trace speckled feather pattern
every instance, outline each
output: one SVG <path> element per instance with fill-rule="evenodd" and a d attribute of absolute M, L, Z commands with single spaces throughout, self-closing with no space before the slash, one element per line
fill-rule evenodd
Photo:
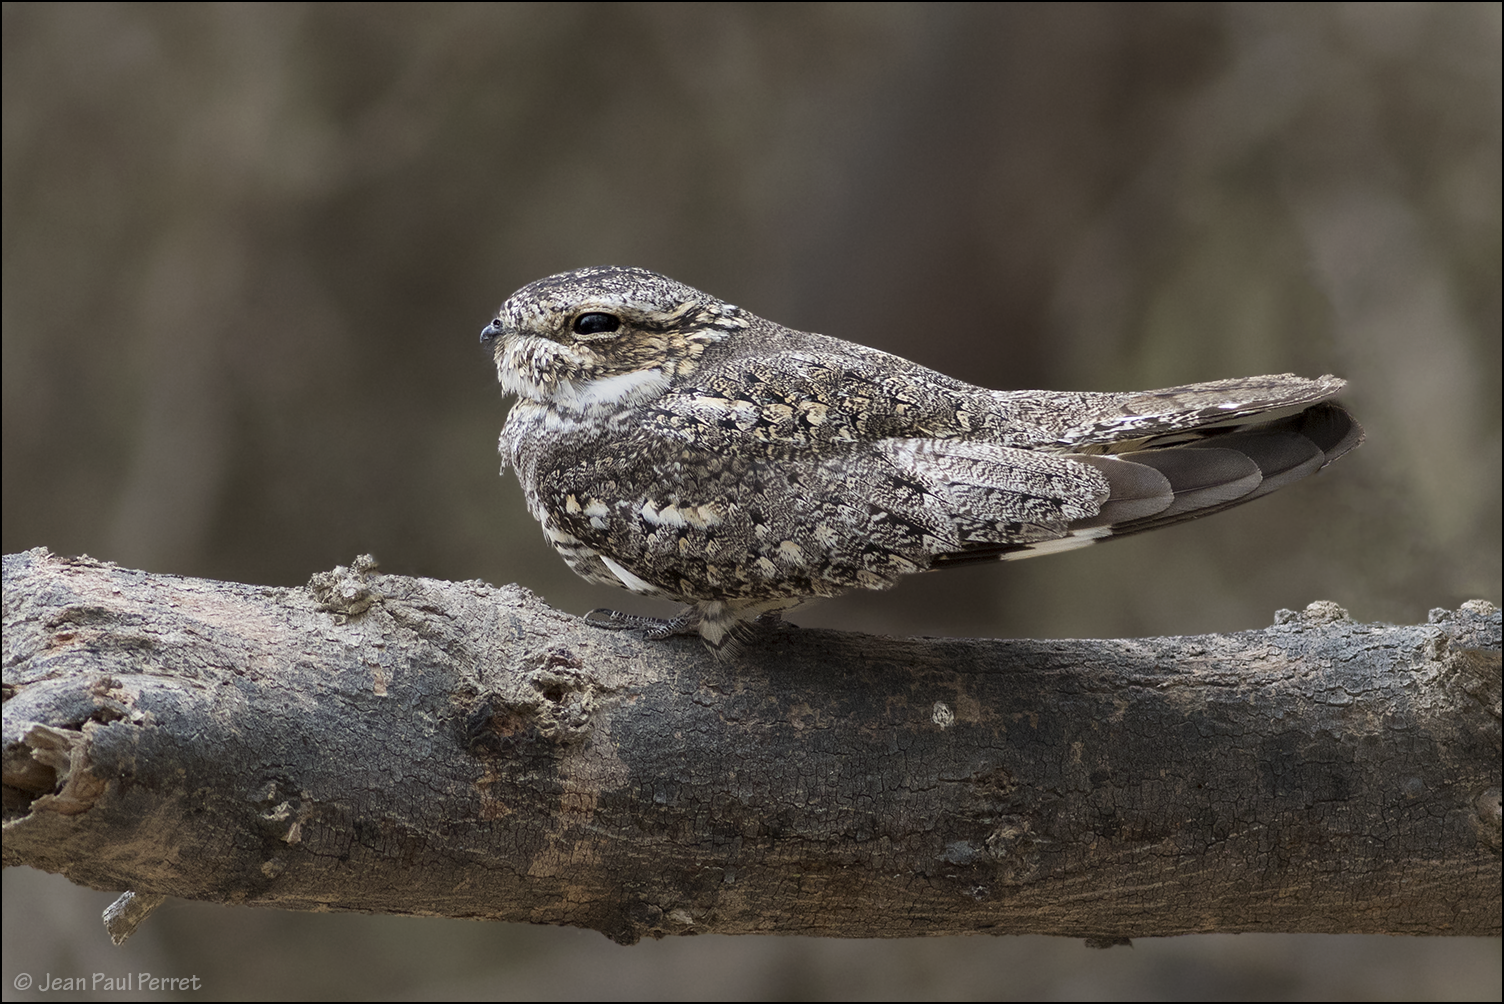
<path fill-rule="evenodd" d="M 501 385 L 518 398 L 501 433 L 500 454 L 522 482 L 529 509 L 558 553 L 584 578 L 692 605 L 674 624 L 721 648 L 753 618 L 854 588 L 884 589 L 904 575 L 954 563 L 1040 554 L 1203 515 L 1259 496 L 1326 465 L 1362 440 L 1360 427 L 1328 400 L 1344 386 L 1336 377 L 1260 376 L 1133 393 L 997 391 L 976 387 L 890 354 L 827 336 L 790 330 L 646 269 L 599 266 L 550 276 L 512 294 L 482 334 L 493 350 Z"/>

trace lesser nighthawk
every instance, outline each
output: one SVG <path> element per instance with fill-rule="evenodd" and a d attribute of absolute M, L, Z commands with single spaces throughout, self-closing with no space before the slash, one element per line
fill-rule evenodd
<path fill-rule="evenodd" d="M 502 458 L 517 472 L 531 512 L 570 567 L 586 579 L 691 605 L 651 635 L 694 632 L 719 650 L 755 619 L 854 588 L 884 589 L 904 575 L 967 562 L 1028 557 L 1187 520 L 1252 500 L 1321 469 L 1362 441 L 1362 429 L 1332 398 L 1344 380 L 1277 375 L 1222 380 L 1144 392 L 993 391 L 968 384 L 890 354 L 832 337 L 791 330 L 658 274 L 638 268 L 594 266 L 544 278 L 513 293 L 483 332 L 505 391 L 518 396 L 499 439 Z"/>

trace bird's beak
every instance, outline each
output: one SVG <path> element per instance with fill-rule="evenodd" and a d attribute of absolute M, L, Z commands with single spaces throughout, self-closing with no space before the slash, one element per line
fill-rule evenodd
<path fill-rule="evenodd" d="M 480 344 L 486 345 L 498 338 L 502 335 L 503 331 L 498 321 L 493 321 L 482 330 L 480 337 Z"/>

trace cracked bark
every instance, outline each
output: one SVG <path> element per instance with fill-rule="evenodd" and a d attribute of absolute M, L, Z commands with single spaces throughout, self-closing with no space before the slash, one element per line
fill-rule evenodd
<path fill-rule="evenodd" d="M 149 574 L 37 550 L 4 558 L 4 863 L 56 871 L 85 886 L 136 892 L 116 910 L 128 929 L 163 896 L 303 910 L 347 910 L 579 925 L 626 943 L 667 934 L 761 932 L 863 937 L 974 933 L 1049 933 L 1094 940 L 1215 931 L 1500 934 L 1500 611 L 1479 600 L 1415 626 L 1359 625 L 1329 602 L 1278 615 L 1271 629 L 1216 636 L 1096 641 L 905 640 L 792 629 L 772 631 L 735 663 L 720 663 L 691 638 L 652 643 L 553 611 L 524 589 L 381 575 L 365 563 L 316 576 L 307 589 L 269 588 Z"/>

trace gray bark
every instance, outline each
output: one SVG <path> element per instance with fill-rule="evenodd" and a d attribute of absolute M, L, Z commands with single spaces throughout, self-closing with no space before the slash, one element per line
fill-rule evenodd
<path fill-rule="evenodd" d="M 435 915 L 587 926 L 619 941 L 698 932 L 898 936 L 977 932 L 1064 934 L 1106 943 L 1137 936 L 1240 931 L 1499 935 L 1501 927 L 1500 611 L 1478 600 L 1416 626 L 1359 625 L 1329 602 L 1278 615 L 1272 628 L 1228 635 L 1103 641 L 893 639 L 786 628 L 771 630 L 733 661 L 719 661 L 692 638 L 651 643 L 550 610 L 524 589 L 381 575 L 365 563 L 317 576 L 307 589 L 268 588 L 144 573 L 37 550 L 4 558 L 4 863 L 56 871 L 83 885 L 138 893 L 120 906 L 128 927 L 161 896 L 296 909 Z"/>

